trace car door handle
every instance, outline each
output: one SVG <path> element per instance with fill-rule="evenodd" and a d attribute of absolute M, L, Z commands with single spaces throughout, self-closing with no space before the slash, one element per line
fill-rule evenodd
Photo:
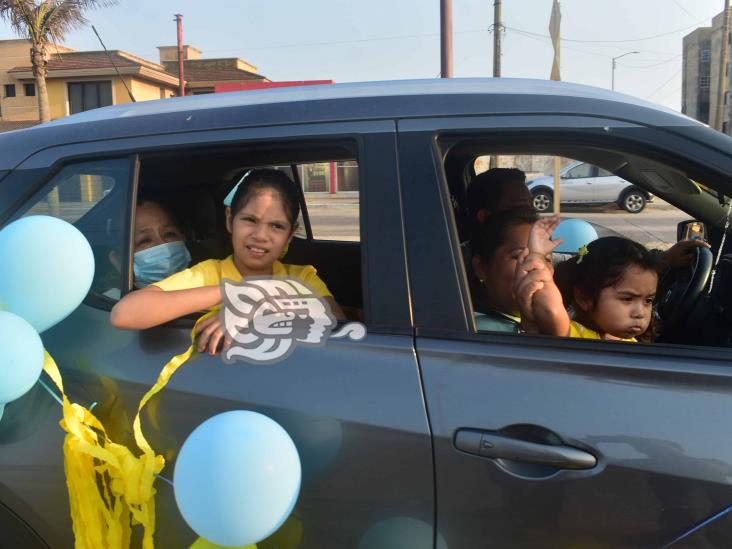
<path fill-rule="evenodd" d="M 494 432 L 469 429 L 460 429 L 455 434 L 454 443 L 456 448 L 462 451 L 484 457 L 542 464 L 558 469 L 590 469 L 596 466 L 597 460 L 595 456 L 588 452 L 571 446 L 536 443 L 498 434 Z"/>

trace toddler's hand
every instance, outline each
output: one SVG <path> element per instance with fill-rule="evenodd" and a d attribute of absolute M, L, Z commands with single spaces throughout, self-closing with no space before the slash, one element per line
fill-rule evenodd
<path fill-rule="evenodd" d="M 534 223 L 530 232 L 528 244 L 528 249 L 531 254 L 537 254 L 543 257 L 547 257 L 558 245 L 562 243 L 562 239 L 551 241 L 552 234 L 560 222 L 560 217 L 556 215 L 547 218 L 543 218 Z"/>

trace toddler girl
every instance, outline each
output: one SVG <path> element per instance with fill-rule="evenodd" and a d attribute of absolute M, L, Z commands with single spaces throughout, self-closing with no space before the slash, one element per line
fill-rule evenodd
<path fill-rule="evenodd" d="M 634 342 L 649 330 L 653 316 L 653 306 L 658 280 L 658 260 L 643 246 L 629 239 L 618 237 L 599 238 L 580 250 L 571 267 L 571 294 L 576 318 L 570 319 L 555 283 L 551 277 L 539 275 L 546 267 L 546 257 L 559 242 L 549 240 L 557 219 L 549 218 L 541 220 L 535 224 L 530 235 L 528 254 L 517 270 L 517 294 L 525 296 L 521 305 L 527 309 L 525 314 L 532 317 L 540 333 L 591 339 L 610 339 Z"/>

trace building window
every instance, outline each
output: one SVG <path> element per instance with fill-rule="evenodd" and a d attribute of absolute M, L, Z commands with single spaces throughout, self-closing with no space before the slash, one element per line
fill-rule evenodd
<path fill-rule="evenodd" d="M 4 95 L 7 99 L 8 98 L 16 97 L 16 91 L 15 84 L 5 84 L 4 87 Z"/>
<path fill-rule="evenodd" d="M 96 81 L 92 82 L 68 83 L 68 90 L 70 114 L 73 114 L 113 104 L 112 99 L 112 90 L 111 81 Z"/>
<path fill-rule="evenodd" d="M 700 89 L 709 89 L 710 81 L 710 77 L 708 76 L 701 76 L 699 79 L 699 85 Z"/>
<path fill-rule="evenodd" d="M 709 49 L 702 49 L 700 53 L 700 61 L 703 62 L 708 62 L 710 61 L 711 53 Z"/>
<path fill-rule="evenodd" d="M 29 97 L 33 97 L 36 95 L 36 91 L 35 84 L 31 83 L 29 84 L 24 84 L 24 91 L 26 96 Z"/>

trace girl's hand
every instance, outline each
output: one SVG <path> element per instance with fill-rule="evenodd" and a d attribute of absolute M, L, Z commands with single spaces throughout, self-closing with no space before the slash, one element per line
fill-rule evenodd
<path fill-rule="evenodd" d="M 561 239 L 553 241 L 551 239 L 552 234 L 560 222 L 559 215 L 543 218 L 534 223 L 529 236 L 528 247 L 530 254 L 537 254 L 543 257 L 547 257 L 558 245 L 562 243 Z"/>
<path fill-rule="evenodd" d="M 231 345 L 232 341 L 227 335 L 221 324 L 220 314 L 217 314 L 199 323 L 196 327 L 196 332 L 197 338 L 196 345 L 198 352 L 206 352 L 213 356 L 228 349 Z M 221 349 L 217 348 L 223 342 Z"/>

